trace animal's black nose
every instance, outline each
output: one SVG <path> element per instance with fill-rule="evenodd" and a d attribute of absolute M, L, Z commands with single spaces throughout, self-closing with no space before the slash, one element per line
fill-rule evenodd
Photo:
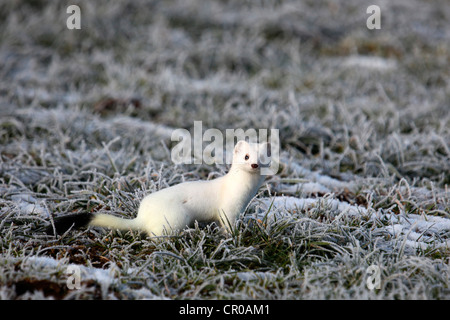
<path fill-rule="evenodd" d="M 258 168 L 258 164 L 251 164 L 251 167 L 255 169 Z"/>

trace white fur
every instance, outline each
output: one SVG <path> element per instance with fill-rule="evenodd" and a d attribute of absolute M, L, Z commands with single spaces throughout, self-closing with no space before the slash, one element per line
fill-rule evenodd
<path fill-rule="evenodd" d="M 120 229 L 128 229 L 143 230 L 151 236 L 159 236 L 167 232 L 169 233 L 174 230 L 181 230 L 197 221 L 215 221 L 224 229 L 229 231 L 229 226 L 233 225 L 238 215 L 243 211 L 254 196 L 264 180 L 264 176 L 260 174 L 261 164 L 259 160 L 259 155 L 267 144 L 250 144 L 244 141 L 239 141 L 235 146 L 232 165 L 229 172 L 225 176 L 209 181 L 198 181 L 182 183 L 159 191 L 146 196 L 141 202 L 137 217 L 133 219 L 124 219 L 104 214 L 97 214 L 89 225 Z M 258 168 L 253 168 L 252 165 L 258 164 Z"/>

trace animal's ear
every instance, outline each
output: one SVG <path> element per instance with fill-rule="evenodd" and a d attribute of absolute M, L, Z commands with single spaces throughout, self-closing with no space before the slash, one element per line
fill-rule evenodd
<path fill-rule="evenodd" d="M 248 144 L 245 140 L 241 140 L 239 141 L 238 141 L 234 149 L 234 153 L 236 154 L 241 153 L 244 149 L 247 144 L 248 146 Z"/>

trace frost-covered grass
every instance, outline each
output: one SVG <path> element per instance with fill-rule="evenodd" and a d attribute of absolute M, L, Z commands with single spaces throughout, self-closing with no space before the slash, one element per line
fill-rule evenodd
<path fill-rule="evenodd" d="M 449 299 L 450 249 L 450 33 L 450 7 L 446 1 L 420 1 L 400 0 L 382 4 L 382 30 L 370 31 L 366 28 L 366 9 L 372 1 L 119 1 L 79 1 L 82 12 L 82 29 L 78 31 L 66 29 L 66 4 L 58 1 L 6 1 L 0 3 L 0 299 L 54 298 L 65 299 Z M 201 225 L 156 242 L 142 234 L 98 229 L 73 230 L 59 237 L 45 235 L 43 231 L 56 216 L 87 211 L 134 217 L 140 200 L 147 194 L 183 181 L 214 178 L 226 172 L 226 166 L 188 165 L 174 166 L 170 158 L 172 130 L 179 128 L 193 129 L 194 120 L 203 120 L 203 129 L 279 128 L 282 149 L 280 172 L 268 180 L 235 227 L 233 235 L 223 235 L 212 225 Z M 380 268 L 380 289 L 370 290 L 367 285 L 371 265 Z M 73 265 L 81 269 L 81 289 L 71 290 L 67 285 Z"/>

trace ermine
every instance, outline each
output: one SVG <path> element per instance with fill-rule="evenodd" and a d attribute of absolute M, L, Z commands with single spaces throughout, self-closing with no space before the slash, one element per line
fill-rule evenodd
<path fill-rule="evenodd" d="M 148 195 L 141 201 L 137 216 L 133 219 L 125 219 L 106 214 L 81 214 L 71 215 L 55 219 L 55 231 L 51 225 L 46 232 L 63 233 L 71 227 L 94 226 L 126 230 L 141 230 L 146 232 L 150 237 L 163 235 L 172 231 L 178 231 L 193 225 L 195 221 L 202 222 L 216 222 L 225 231 L 229 232 L 239 215 L 243 212 L 262 184 L 265 176 L 261 174 L 261 168 L 266 166 L 270 155 L 270 147 L 269 143 L 254 144 L 241 140 L 236 145 L 233 152 L 233 158 L 231 168 L 227 174 L 214 180 L 186 182 L 166 188 Z"/>

